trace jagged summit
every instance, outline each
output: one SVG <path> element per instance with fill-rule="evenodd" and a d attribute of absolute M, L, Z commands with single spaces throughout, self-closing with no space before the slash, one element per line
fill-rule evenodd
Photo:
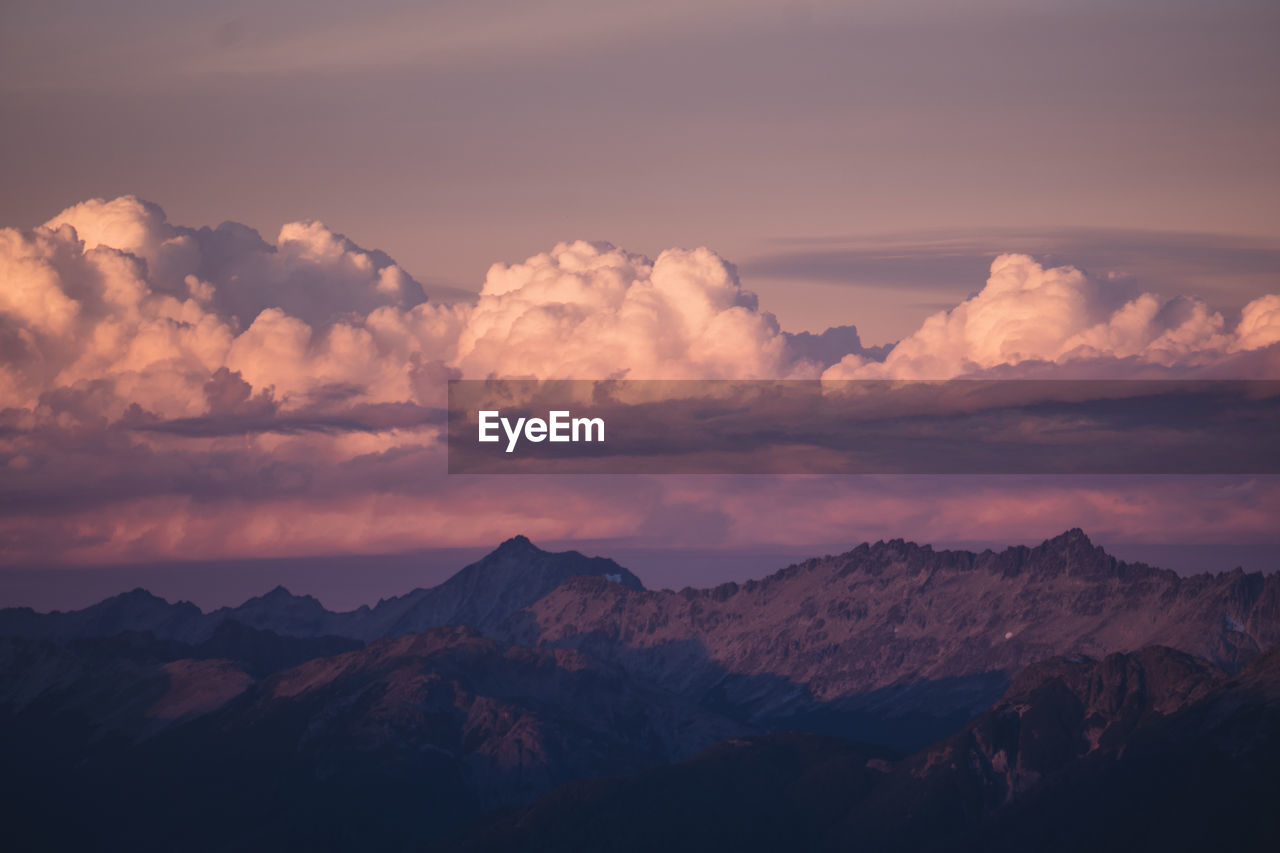
<path fill-rule="evenodd" d="M 517 534 L 503 542 L 497 547 L 493 553 L 526 550 L 541 550 L 527 537 L 522 534 Z"/>
<path fill-rule="evenodd" d="M 235 609 L 240 609 L 249 606 L 254 603 L 289 604 L 300 606 L 316 608 L 323 608 L 319 600 L 309 594 L 295 594 L 283 585 L 277 585 L 267 592 L 248 600 Z"/>
<path fill-rule="evenodd" d="M 124 608 L 139 609 L 176 607 L 195 608 L 196 606 L 186 601 L 179 601 L 172 603 L 142 587 L 136 587 L 128 591 L 123 592 L 105 599 L 87 609 L 97 608 L 101 609 L 110 608 L 119 609 Z"/>
<path fill-rule="evenodd" d="M 1044 551 L 1057 550 L 1082 555 L 1093 553 L 1100 554 L 1106 553 L 1102 547 L 1095 544 L 1084 531 L 1079 528 L 1072 528 L 1033 547 L 1032 551 Z"/>
<path fill-rule="evenodd" d="M 578 568 L 583 568 L 582 574 L 603 574 L 607 568 L 619 569 L 625 575 L 631 574 L 609 558 L 589 557 L 576 550 L 560 551 L 549 551 L 540 547 L 523 534 L 517 534 L 504 541 L 474 565 L 478 565 L 500 559 L 527 559 L 551 556 L 562 558 L 576 562 Z M 469 565 L 458 573 L 460 574 L 471 568 Z"/>
<path fill-rule="evenodd" d="M 1109 577 L 1145 577 L 1161 575 L 1176 579 L 1176 573 L 1139 563 L 1127 563 L 1111 555 L 1077 526 L 1035 545 L 1014 545 L 999 550 L 987 549 L 980 552 L 944 549 L 899 538 L 863 543 L 842 554 L 812 559 L 780 571 L 762 581 L 768 582 L 789 576 L 798 570 L 809 569 L 826 561 L 841 561 L 846 571 L 881 573 L 903 570 L 913 573 L 944 567 L 960 569 L 984 569 L 1008 578 L 1028 572 L 1046 575 L 1064 574 L 1099 579 Z"/>
<path fill-rule="evenodd" d="M 1105 554 L 1104 549 L 1096 545 L 1083 530 L 1077 527 L 1065 531 L 1034 546 L 1014 545 L 997 551 L 990 549 L 977 553 L 963 550 L 937 549 L 932 545 L 902 538 L 864 542 L 834 557 L 845 559 L 861 559 L 870 558 L 884 562 L 907 560 L 920 555 L 964 555 L 970 557 L 980 557 L 984 555 L 1002 555 L 1014 553 L 1048 553 L 1068 550 L 1079 553 L 1092 553 Z M 798 565 L 806 565 L 822 558 L 815 558 Z M 826 559 L 834 558 L 830 554 Z"/>
<path fill-rule="evenodd" d="M 297 598 L 308 598 L 311 596 L 296 596 L 283 585 L 277 585 L 266 593 L 256 598 L 263 600 L 287 600 Z"/>
<path fill-rule="evenodd" d="M 1070 529 L 1055 537 L 1046 541 L 1044 544 L 1064 544 L 1068 545 L 1081 544 L 1092 547 L 1093 543 L 1086 533 L 1080 527 L 1075 527 Z"/>
<path fill-rule="evenodd" d="M 234 608 L 221 608 L 222 611 L 237 612 L 262 606 L 285 606 L 302 609 L 324 609 L 319 600 L 310 595 L 299 595 L 293 593 L 283 585 L 278 585 L 267 592 L 251 598 Z"/>
<path fill-rule="evenodd" d="M 601 577 L 631 589 L 644 589 L 638 577 L 611 559 L 586 556 L 577 551 L 549 552 L 539 548 L 522 534 L 507 540 L 483 558 L 461 570 L 437 587 L 418 591 L 381 605 L 372 612 L 367 638 L 416 632 L 443 625 L 471 625 L 485 632 L 496 632 L 511 617 L 572 577 L 582 575 Z"/>

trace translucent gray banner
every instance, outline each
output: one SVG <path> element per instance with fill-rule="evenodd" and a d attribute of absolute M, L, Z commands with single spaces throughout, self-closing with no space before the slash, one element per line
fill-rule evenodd
<path fill-rule="evenodd" d="M 645 473 L 906 474 L 1280 474 L 1280 382 L 1203 380 L 1081 381 L 1005 380 L 898 381 L 839 381 L 457 380 L 449 383 L 448 457 L 450 474 Z"/>

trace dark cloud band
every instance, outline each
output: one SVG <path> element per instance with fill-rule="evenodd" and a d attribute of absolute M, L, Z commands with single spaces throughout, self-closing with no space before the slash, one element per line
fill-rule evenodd
<path fill-rule="evenodd" d="M 449 467 L 450 473 L 771 474 L 1280 474 L 1280 381 L 1122 380 L 778 381 L 458 381 L 450 382 Z M 512 425 L 571 411 L 573 416 L 603 420 L 607 441 L 543 441 L 479 441 L 479 412 L 498 412 Z"/>

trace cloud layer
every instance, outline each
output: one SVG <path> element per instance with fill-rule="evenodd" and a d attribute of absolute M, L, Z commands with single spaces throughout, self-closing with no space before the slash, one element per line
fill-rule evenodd
<path fill-rule="evenodd" d="M 565 243 L 518 264 L 493 266 L 474 305 L 428 305 L 420 285 L 386 255 L 364 249 L 318 222 L 288 223 L 272 244 L 235 222 L 198 230 L 169 224 L 158 206 L 129 197 L 78 204 L 33 231 L 0 230 L 0 272 L 7 284 L 0 296 L 0 408 L 36 410 L 44 394 L 72 392 L 112 421 L 134 406 L 166 419 L 211 413 L 204 387 L 220 370 L 237 376 L 287 412 L 335 392 L 362 402 L 431 404 L 444 376 L 562 378 L 753 378 L 828 377 L 946 378 L 1017 365 L 1115 362 L 1119 374 L 1125 363 L 1196 368 L 1280 342 L 1280 295 L 1249 302 L 1234 328 L 1202 300 L 1166 299 L 1068 267 L 1045 268 L 1024 254 L 996 257 L 984 287 L 955 308 L 935 315 L 878 361 L 860 346 L 855 329 L 833 329 L 823 336 L 787 335 L 739 282 L 734 266 L 707 249 L 667 250 L 653 260 L 605 244 Z"/>
<path fill-rule="evenodd" d="M 1000 255 L 982 289 L 886 351 L 864 349 L 853 326 L 837 326 L 820 335 L 786 333 L 740 282 L 734 266 L 708 249 L 669 249 L 652 260 L 603 243 L 567 242 L 518 264 L 492 266 L 474 303 L 433 305 L 413 278 L 382 252 L 365 249 L 319 222 L 288 223 L 271 243 L 244 225 L 192 228 L 171 224 L 156 205 L 128 197 L 75 205 L 34 230 L 0 229 L 0 547 L 14 559 L 86 561 L 370 550 L 496 541 L 516 531 L 556 539 L 670 534 L 714 508 L 716 535 L 743 538 L 768 528 L 745 520 L 763 513 L 726 480 L 696 513 L 674 496 L 684 487 L 644 479 L 600 485 L 556 483 L 550 504 L 535 477 L 514 484 L 444 477 L 440 415 L 446 378 L 922 378 L 1088 373 L 1093 376 L 1216 375 L 1280 377 L 1280 295 L 1255 299 L 1233 323 L 1198 299 L 1166 299 L 1069 267 L 1045 268 L 1026 255 Z M 867 496 L 851 487 L 815 488 L 801 503 L 810 517 L 790 534 L 831 542 L 848 519 L 842 502 Z M 893 518 L 917 524 L 933 490 L 895 486 L 877 511 L 878 524 L 893 534 Z M 1236 525 L 1251 525 L 1259 492 L 1274 504 L 1274 489 L 1262 485 L 1252 492 L 1224 492 L 1214 499 L 1240 510 Z M 993 521 L 980 506 L 956 500 L 943 533 Z M 1002 505 L 1001 531 L 1039 503 Z M 1100 507 L 1106 500 L 1081 496 L 1076 504 L 1055 497 L 1054 506 Z M 1046 534 L 1084 519 L 1065 517 L 1044 525 Z M 815 519 L 826 519 L 827 533 L 811 531 Z M 759 494 L 787 492 L 780 483 Z"/>

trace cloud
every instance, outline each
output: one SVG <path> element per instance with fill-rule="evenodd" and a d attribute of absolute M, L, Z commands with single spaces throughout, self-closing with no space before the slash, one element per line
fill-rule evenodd
<path fill-rule="evenodd" d="M 274 245 L 263 241 L 256 231 L 237 223 L 225 223 L 215 229 L 192 229 L 169 224 L 161 208 L 130 196 L 107 201 L 93 200 L 68 208 L 43 226 L 50 231 L 70 225 L 88 253 L 101 247 L 128 254 L 146 263 L 146 283 L 151 291 L 183 299 L 192 297 L 202 306 L 245 325 L 266 308 L 277 308 L 312 325 L 323 325 L 346 315 L 365 315 L 381 305 L 408 308 L 426 301 L 422 287 L 382 252 L 365 250 L 316 221 L 287 223 L 281 229 Z"/>
<path fill-rule="evenodd" d="M 129 197 L 80 203 L 32 231 L 0 230 L 0 273 L 9 284 L 0 297 L 0 349 L 5 357 L 0 372 L 0 407 L 36 409 L 42 393 L 106 381 L 116 392 L 101 414 L 114 420 L 133 404 L 166 418 L 202 415 L 208 402 L 201 389 L 220 370 L 234 371 L 260 393 L 271 389 L 283 409 L 296 408 L 313 389 L 339 381 L 363 385 L 376 399 L 412 399 L 412 352 L 387 349 L 365 328 L 380 309 L 396 313 L 398 325 L 420 331 L 414 352 L 432 349 L 431 336 L 448 337 L 435 315 L 451 312 L 427 307 L 421 287 L 383 253 L 365 250 L 316 221 L 285 224 L 273 245 L 245 226 L 227 222 L 215 229 L 172 226 L 158 206 Z"/>
<path fill-rule="evenodd" d="M 37 229 L 0 231 L 0 270 L 10 284 L 0 296 L 0 407 L 35 410 L 46 392 L 100 382 L 115 394 L 99 394 L 103 416 L 115 421 L 134 405 L 163 419 L 198 417 L 210 411 L 205 386 L 216 375 L 236 374 L 256 394 L 270 393 L 281 413 L 305 407 L 320 388 L 359 387 L 361 402 L 438 404 L 442 380 L 452 375 L 559 377 L 762 377 L 815 374 L 822 365 L 799 358 L 772 315 L 758 309 L 755 296 L 740 286 L 734 267 L 707 249 L 665 251 L 655 261 L 605 244 L 566 243 L 517 265 L 492 267 L 475 304 L 430 305 L 417 282 L 382 252 L 366 250 L 318 222 L 284 224 L 273 244 L 235 222 L 199 230 L 171 224 L 158 206 L 131 197 L 78 203 Z"/>
<path fill-rule="evenodd" d="M 1072 266 L 1046 268 L 1027 255 L 1005 254 L 994 259 L 985 287 L 952 309 L 929 316 L 918 330 L 896 344 L 880 364 L 854 353 L 823 373 L 825 379 L 884 378 L 907 379 L 943 379 L 1026 365 L 1044 376 L 1043 365 L 1061 366 L 1110 364 L 1112 378 L 1139 375 L 1147 365 L 1192 371 L 1225 359 L 1232 353 L 1264 348 L 1280 341 L 1275 296 L 1263 296 L 1246 305 L 1236 329 L 1229 329 L 1222 315 L 1201 300 L 1182 296 L 1165 300 L 1151 293 L 1137 293 L 1128 281 L 1093 277 Z"/>
<path fill-rule="evenodd" d="M 796 497 L 781 486 L 729 479 L 694 496 L 647 478 L 621 484 L 446 477 L 442 441 L 445 379 L 459 377 L 609 378 L 766 378 L 836 376 L 1058 375 L 1069 368 L 1102 377 L 1216 371 L 1249 379 L 1280 375 L 1280 295 L 1257 298 L 1234 324 L 1195 298 L 1162 299 L 1121 281 L 1008 254 L 997 259 L 985 288 L 952 309 L 936 315 L 887 353 L 863 348 L 854 327 L 836 327 L 820 335 L 788 334 L 743 285 L 734 266 L 706 248 L 668 250 L 651 259 L 604 243 L 566 242 L 521 263 L 492 267 L 476 300 L 437 306 L 395 261 L 313 221 L 285 224 L 271 242 L 242 224 L 195 228 L 170 223 L 160 207 L 126 196 L 75 205 L 34 230 L 0 230 L 0 548 L 35 559 L 154 559 L 196 555 L 378 550 L 434 544 L 483 544 L 520 531 L 549 538 L 614 537 L 669 528 L 693 504 L 725 516 L 711 526 L 740 541 L 774 525 L 767 507 Z M 822 486 L 796 507 L 794 542 L 811 535 L 830 542 L 852 507 L 872 502 L 876 492 Z M 979 509 L 956 497 L 950 526 L 920 527 L 933 487 L 892 492 L 876 510 L 886 533 L 967 530 Z M 1073 504 L 1041 496 L 1043 506 L 1070 513 L 1107 503 L 1081 497 Z M 1241 530 L 1263 516 L 1241 510 Z M 1050 533 L 1078 518 L 1047 519 Z"/>
<path fill-rule="evenodd" d="M 797 367 L 774 315 L 759 312 L 755 295 L 740 286 L 735 268 L 708 249 L 665 251 L 654 261 L 602 243 L 563 243 L 518 265 L 491 267 L 479 299 L 461 333 L 456 363 L 465 375 L 546 378 L 736 378 L 781 376 Z"/>
<path fill-rule="evenodd" d="M 0 297 L 0 406 L 35 411 L 47 392 L 95 386 L 102 417 L 116 421 L 134 406 L 163 420 L 200 417 L 213 412 L 205 387 L 216 376 L 237 375 L 251 397 L 269 395 L 277 415 L 309 408 L 325 389 L 348 388 L 352 403 L 404 403 L 441 407 L 443 380 L 451 376 L 558 378 L 805 378 L 943 378 L 1022 366 L 1112 363 L 1116 374 L 1127 375 L 1137 366 L 1195 369 L 1280 342 L 1279 296 L 1263 297 L 1247 305 L 1234 329 L 1202 300 L 1140 293 L 1129 280 L 1090 276 L 1073 266 L 1045 267 L 1026 255 L 1002 255 L 993 262 L 986 286 L 951 310 L 936 314 L 890 350 L 863 348 L 854 327 L 835 327 L 820 335 L 786 333 L 741 283 L 733 265 L 706 248 L 665 250 L 653 260 L 604 243 L 567 242 L 518 264 L 492 266 L 475 303 L 427 304 L 421 286 L 384 253 L 366 249 L 317 222 L 286 223 L 273 244 L 235 222 L 198 229 L 171 224 L 157 205 L 125 197 L 79 203 L 32 231 L 0 230 L 0 270 L 9 284 Z"/>
<path fill-rule="evenodd" d="M 1244 307 L 1232 349 L 1246 351 L 1259 349 L 1270 346 L 1280 340 L 1280 295 L 1270 294 L 1252 301 Z"/>

